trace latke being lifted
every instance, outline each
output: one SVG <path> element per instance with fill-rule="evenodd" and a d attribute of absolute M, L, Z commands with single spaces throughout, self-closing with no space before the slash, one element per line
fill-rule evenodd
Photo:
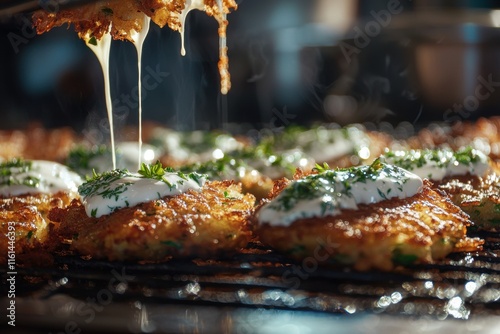
<path fill-rule="evenodd" d="M 38 34 L 46 33 L 53 28 L 67 24 L 73 24 L 76 31 L 81 39 L 88 43 L 95 45 L 108 31 L 114 39 L 134 42 L 134 36 L 143 30 L 145 22 L 150 22 L 144 20 L 145 16 L 149 17 L 161 27 L 167 25 L 172 29 L 181 33 L 182 48 L 180 53 L 185 54 L 184 43 L 185 20 L 191 10 L 200 10 L 213 17 L 217 20 L 219 26 L 218 30 L 219 40 L 219 58 L 218 67 L 221 79 L 221 92 L 226 95 L 231 86 L 229 70 L 229 60 L 227 55 L 226 32 L 228 24 L 227 15 L 232 10 L 238 9 L 235 0 L 109 0 L 105 1 L 99 0 L 91 3 L 72 8 L 58 10 L 51 12 L 43 10 L 39 10 L 34 13 L 32 20 Z"/>

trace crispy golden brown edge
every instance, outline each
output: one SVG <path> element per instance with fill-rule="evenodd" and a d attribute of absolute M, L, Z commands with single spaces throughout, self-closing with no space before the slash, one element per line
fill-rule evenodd
<path fill-rule="evenodd" d="M 265 222 L 257 227 L 256 233 L 261 242 L 299 261 L 312 257 L 320 264 L 347 265 L 361 271 L 371 269 L 392 270 L 402 262 L 419 263 L 430 263 L 442 259 L 452 252 L 481 250 L 483 240 L 466 237 L 466 229 L 471 223 L 468 216 L 450 201 L 447 197 L 432 189 L 428 181 L 425 182 L 422 192 L 407 199 L 392 199 L 369 205 L 359 205 L 359 210 L 345 210 L 339 215 L 320 218 L 300 219 L 287 226 L 273 226 Z M 277 195 L 287 184 L 287 180 L 282 180 L 276 184 L 273 196 Z"/>
<path fill-rule="evenodd" d="M 455 176 L 448 177 L 439 182 L 434 182 L 434 187 L 444 192 L 449 196 L 453 203 L 460 207 L 465 212 L 470 215 L 471 219 L 475 224 L 474 228 L 490 230 L 498 230 L 500 227 L 500 175 L 492 171 L 484 176 L 469 175 Z"/>
<path fill-rule="evenodd" d="M 12 246 L 12 235 L 8 232 L 13 232 L 15 236 L 14 247 L 13 247 L 17 264 L 47 265 L 50 260 L 50 253 L 60 248 L 62 245 L 51 237 L 51 231 L 54 223 L 48 217 L 49 212 L 54 208 L 62 208 L 69 204 L 72 198 L 68 193 L 60 192 L 53 195 L 43 194 L 24 195 L 8 198 L 0 198 L 0 248 L 2 251 L 0 255 L 0 263 L 6 263 L 8 256 L 7 250 Z"/>
<path fill-rule="evenodd" d="M 66 24 L 73 24 L 75 30 L 82 39 L 94 37 L 99 41 L 105 33 L 109 31 L 114 39 L 125 40 L 132 41 L 131 34 L 131 30 L 141 31 L 143 20 L 138 6 L 138 2 L 133 0 L 113 0 L 111 1 L 98 1 L 84 5 L 67 9 L 62 9 L 52 12 L 43 10 L 39 10 L 34 13 L 32 18 L 33 24 L 39 34 L 45 33 L 56 27 Z"/>

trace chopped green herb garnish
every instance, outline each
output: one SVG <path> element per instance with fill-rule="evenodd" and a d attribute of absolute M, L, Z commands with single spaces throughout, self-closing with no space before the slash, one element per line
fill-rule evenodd
<path fill-rule="evenodd" d="M 316 164 L 314 168 L 313 169 L 313 170 L 318 172 L 320 173 L 324 172 L 328 170 L 330 170 L 330 169 L 329 165 L 325 162 L 324 161 L 323 165 Z"/>
<path fill-rule="evenodd" d="M 113 11 L 112 9 L 107 7 L 103 7 L 102 10 L 103 13 L 107 15 L 113 15 Z"/>
<path fill-rule="evenodd" d="M 385 200 L 387 199 L 386 195 L 378 188 L 377 187 L 377 191 L 379 195 L 379 196 Z"/>
<path fill-rule="evenodd" d="M 202 186 L 206 175 L 194 173 L 185 174 L 180 172 L 174 172 L 178 179 L 166 178 L 172 173 L 163 168 L 160 162 L 153 164 L 142 164 L 140 169 L 137 174 L 131 173 L 125 169 L 119 169 L 102 173 L 100 174 L 93 171 L 93 175 L 83 184 L 78 188 L 79 192 L 82 197 L 88 197 L 99 196 L 105 199 L 111 199 L 118 202 L 124 193 L 135 183 L 137 178 L 146 178 L 159 181 L 165 183 L 171 191 L 178 188 L 186 180 L 196 180 L 198 185 Z M 121 199 L 123 204 L 119 206 L 114 205 L 114 202 L 108 205 L 109 210 L 114 211 L 124 206 L 128 207 L 132 204 L 126 196 Z M 93 210 L 90 215 L 97 217 L 97 211 Z M 157 192 L 156 195 L 161 198 L 161 194 Z"/>
<path fill-rule="evenodd" d="M 418 260 L 418 256 L 417 256 L 413 254 L 403 254 L 400 249 L 396 248 L 393 252 L 392 261 L 394 264 L 406 266 L 413 264 Z"/>
<path fill-rule="evenodd" d="M 165 241 L 161 241 L 160 243 L 169 247 L 171 247 L 179 250 L 182 249 L 182 244 L 180 242 L 176 242 L 171 240 L 167 240 Z"/>
<path fill-rule="evenodd" d="M 224 198 L 231 200 L 237 199 L 237 197 L 232 196 L 231 197 L 227 191 L 224 191 Z"/>
<path fill-rule="evenodd" d="M 110 150 L 105 146 L 97 146 L 89 149 L 82 146 L 74 149 L 70 152 L 66 161 L 66 165 L 72 169 L 78 171 L 84 171 L 92 169 L 91 161 L 97 157 L 106 155 L 107 154 L 111 154 Z"/>
<path fill-rule="evenodd" d="M 40 178 L 30 175 L 21 175 L 27 173 L 31 171 L 33 167 L 32 161 L 20 159 L 13 159 L 0 163 L 0 185 L 2 186 L 23 185 L 29 187 L 35 188 L 39 187 L 41 182 Z"/>
<path fill-rule="evenodd" d="M 287 251 L 285 252 L 288 254 L 299 254 L 303 253 L 306 249 L 304 245 L 295 245 L 295 246 L 291 248 Z"/>
<path fill-rule="evenodd" d="M 95 36 L 93 36 L 88 40 L 88 44 L 92 44 L 91 45 L 97 46 L 97 40 Z"/>
<path fill-rule="evenodd" d="M 404 151 L 398 151 L 396 152 L 390 151 L 386 153 L 381 157 L 382 161 L 393 164 L 410 171 L 419 168 L 421 168 L 429 164 L 434 165 L 439 168 L 445 169 L 451 166 L 458 164 L 469 166 L 479 162 L 484 162 L 485 156 L 481 154 L 476 150 L 471 147 L 467 147 L 457 151 L 453 151 L 448 149 L 431 149 Z M 432 178 L 432 174 L 428 176 Z"/>
<path fill-rule="evenodd" d="M 110 188 L 113 182 L 130 175 L 130 173 L 125 169 L 119 169 L 110 171 L 99 174 L 94 171 L 93 176 L 80 186 L 79 186 L 78 190 L 81 196 L 85 196 L 86 197 L 90 196 L 99 195 L 108 198 L 117 197 L 121 193 L 123 193 L 126 189 L 126 184 L 122 184 L 115 188 Z"/>
<path fill-rule="evenodd" d="M 195 172 L 191 172 L 187 174 L 182 171 L 175 172 L 172 168 L 164 168 L 159 160 L 154 164 L 148 164 L 142 163 L 138 173 L 142 176 L 146 178 L 155 179 L 163 182 L 168 185 L 171 190 L 177 187 L 177 184 L 172 184 L 166 177 L 166 173 L 175 173 L 181 180 L 177 181 L 180 185 L 184 184 L 182 180 L 186 180 L 193 179 L 197 184 L 201 185 L 201 180 L 208 176 Z"/>
<path fill-rule="evenodd" d="M 322 214 L 337 210 L 337 204 L 336 199 L 340 196 L 352 196 L 352 185 L 356 183 L 366 183 L 369 181 L 375 181 L 383 175 L 391 177 L 396 187 L 401 188 L 408 180 L 404 170 L 395 166 L 384 164 L 377 159 L 370 166 L 364 166 L 333 170 L 326 170 L 321 167 L 322 172 L 309 175 L 301 179 L 291 182 L 288 187 L 281 192 L 270 205 L 270 207 L 279 211 L 287 211 L 295 207 L 299 201 L 306 200 L 321 199 L 321 204 Z M 383 199 L 387 199 L 390 191 L 384 192 L 377 188 L 379 196 Z"/>

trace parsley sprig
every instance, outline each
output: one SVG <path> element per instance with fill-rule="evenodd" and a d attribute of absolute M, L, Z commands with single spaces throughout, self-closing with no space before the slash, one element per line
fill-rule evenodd
<path fill-rule="evenodd" d="M 317 171 L 318 173 L 322 173 L 327 171 L 330 170 L 328 163 L 324 162 L 323 165 L 318 164 L 317 163 L 313 169 L 313 171 Z"/>
<path fill-rule="evenodd" d="M 155 179 L 163 182 L 168 185 L 171 190 L 175 187 L 170 181 L 169 182 L 165 175 L 166 174 L 166 170 L 162 165 L 160 161 L 158 161 L 154 164 L 150 164 L 142 163 L 139 170 L 138 171 L 139 174 L 146 178 Z"/>
<path fill-rule="evenodd" d="M 169 167 L 164 168 L 160 161 L 158 161 L 154 164 L 148 164 L 142 163 L 138 172 L 142 177 L 158 180 L 163 182 L 168 185 L 171 190 L 177 187 L 177 184 L 174 184 L 167 179 L 167 173 L 175 173 L 181 180 L 176 182 L 181 184 L 185 181 L 191 180 L 195 181 L 198 185 L 202 185 L 203 179 L 208 178 L 208 175 L 196 172 L 192 172 L 176 171 Z"/>
<path fill-rule="evenodd" d="M 158 161 L 154 164 L 150 164 L 142 163 L 137 174 L 130 173 L 127 169 L 118 169 L 101 173 L 97 173 L 93 170 L 93 175 L 83 184 L 79 188 L 80 195 L 86 197 L 98 195 L 107 198 L 116 197 L 126 191 L 133 181 L 121 182 L 117 185 L 113 186 L 114 182 L 127 177 L 135 178 L 140 177 L 156 180 L 163 182 L 172 190 L 176 188 L 178 184 L 181 184 L 190 179 L 194 181 L 201 186 L 203 182 L 208 176 L 194 172 L 187 174 L 180 172 L 176 172 L 171 168 L 163 168 L 162 163 Z M 172 183 L 167 177 L 168 173 L 174 173 L 181 179 Z"/>

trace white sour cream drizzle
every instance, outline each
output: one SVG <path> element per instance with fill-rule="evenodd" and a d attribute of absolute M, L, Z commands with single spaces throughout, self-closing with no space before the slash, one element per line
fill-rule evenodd
<path fill-rule="evenodd" d="M 77 174 L 69 170 L 69 168 L 61 164 L 53 162 L 41 160 L 35 160 L 33 161 L 21 161 L 9 165 L 9 162 L 5 162 L 0 165 L 2 172 L 0 179 L 0 195 L 6 197 L 13 196 L 17 196 L 30 193 L 34 194 L 38 193 L 53 194 L 62 191 L 77 194 L 78 188 L 83 182 L 82 178 Z"/>
<path fill-rule="evenodd" d="M 106 106 L 110 129 L 110 139 L 112 154 L 112 158 L 113 168 L 116 168 L 116 156 L 114 136 L 113 116 L 113 112 L 112 101 L 110 89 L 109 63 L 111 44 L 112 38 L 109 32 L 103 35 L 102 39 L 98 40 L 89 36 L 85 39 L 87 45 L 94 53 L 98 59 L 101 65 L 102 73 L 103 71 Z M 94 41 L 96 45 L 92 44 Z"/>
<path fill-rule="evenodd" d="M 129 33 L 137 50 L 138 70 L 138 92 L 139 98 L 138 105 L 139 103 L 138 118 L 139 122 L 138 127 L 138 168 L 139 170 L 142 160 L 142 97 L 142 68 L 141 64 L 142 60 L 142 51 L 144 42 L 148 34 L 151 20 L 148 16 L 144 14 L 143 19 L 142 27 L 141 31 L 137 32 L 133 30 Z"/>
<path fill-rule="evenodd" d="M 117 162 L 114 135 L 112 98 L 110 90 L 109 62 L 112 37 L 109 32 L 104 34 L 101 40 L 98 40 L 87 35 L 86 42 L 87 46 L 92 50 L 100 62 L 103 74 L 104 80 L 105 96 L 107 112 L 110 129 L 110 139 L 112 155 L 112 161 L 113 169 L 117 169 Z M 138 85 L 139 108 L 138 112 L 139 116 L 138 151 L 137 167 L 140 167 L 142 160 L 142 102 L 142 51 L 144 42 L 148 34 L 151 20 L 148 16 L 144 14 L 141 30 L 138 32 L 134 30 L 130 30 L 130 36 L 137 51 Z"/>
<path fill-rule="evenodd" d="M 484 176 L 490 169 L 488 158 L 485 154 L 480 151 L 469 148 L 455 152 L 447 149 L 435 150 L 422 150 L 400 151 L 390 152 L 382 157 L 383 161 L 402 167 L 421 177 L 436 181 L 440 181 L 447 177 L 470 174 L 477 176 Z M 465 159 L 457 158 L 461 156 Z"/>
<path fill-rule="evenodd" d="M 185 6 L 185 8 L 183 9 L 179 18 L 181 24 L 179 32 L 180 32 L 181 38 L 181 55 L 184 56 L 186 55 L 185 44 L 185 24 L 186 18 L 190 11 L 197 9 L 197 10 L 204 11 L 205 7 L 204 0 L 187 0 Z"/>
<path fill-rule="evenodd" d="M 196 180 L 189 177 L 185 178 L 180 177 L 177 173 L 165 173 L 164 178 L 170 183 L 168 184 L 160 180 L 147 178 L 143 177 L 139 174 L 116 170 L 105 174 L 98 179 L 90 181 L 86 183 L 79 188 L 80 193 L 87 215 L 96 218 L 109 214 L 119 209 L 127 207 L 131 207 L 141 203 L 159 199 L 166 196 L 173 196 L 181 194 L 191 190 L 200 191 L 206 180 L 202 175 Z"/>
<path fill-rule="evenodd" d="M 375 167 L 371 166 L 364 166 L 343 170 L 334 171 L 330 170 L 316 175 L 311 175 L 292 182 L 275 198 L 261 208 L 257 215 L 259 223 L 267 223 L 277 226 L 287 226 L 298 219 L 339 215 L 343 209 L 357 209 L 359 204 L 371 204 L 392 198 L 405 198 L 413 196 L 421 191 L 424 182 L 420 177 L 399 167 L 382 164 Z"/>

